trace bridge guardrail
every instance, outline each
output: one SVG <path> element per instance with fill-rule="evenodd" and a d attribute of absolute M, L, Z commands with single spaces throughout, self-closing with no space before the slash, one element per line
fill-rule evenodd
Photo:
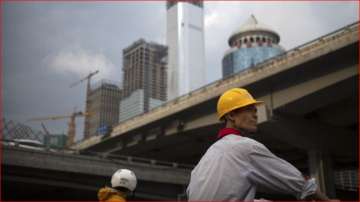
<path fill-rule="evenodd" d="M 160 161 L 155 159 L 151 159 L 131 156 L 122 155 L 110 154 L 102 153 L 100 152 L 82 151 L 71 149 L 56 149 L 48 148 L 44 147 L 41 151 L 42 152 L 70 155 L 90 156 L 97 157 L 102 159 L 111 160 L 117 160 L 124 161 L 128 163 L 143 164 L 153 166 L 158 166 L 172 168 L 186 169 L 190 169 L 194 168 L 194 165 L 178 163 L 176 162 Z M 12 140 L 0 139 L 1 144 L 6 147 L 14 147 L 24 149 L 28 148 L 24 148 L 20 147 L 16 142 Z M 29 150 L 34 151 L 33 149 L 28 149 Z M 40 150 L 35 150 L 38 151 Z"/>
<path fill-rule="evenodd" d="M 159 166 L 171 168 L 190 169 L 194 168 L 194 165 L 178 163 L 176 162 L 163 161 L 152 159 L 138 157 L 122 155 L 111 154 L 107 154 L 98 152 L 80 151 L 80 156 L 81 154 L 90 155 L 94 155 L 104 159 L 114 160 L 118 160 L 125 161 L 129 163 L 138 163 L 150 165 L 155 166 Z"/>

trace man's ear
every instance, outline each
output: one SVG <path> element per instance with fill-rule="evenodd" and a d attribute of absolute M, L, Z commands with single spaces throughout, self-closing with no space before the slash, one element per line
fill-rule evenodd
<path fill-rule="evenodd" d="M 229 121 L 233 122 L 234 120 L 234 112 L 232 111 L 230 112 L 225 115 L 226 117 L 225 118 Z"/>

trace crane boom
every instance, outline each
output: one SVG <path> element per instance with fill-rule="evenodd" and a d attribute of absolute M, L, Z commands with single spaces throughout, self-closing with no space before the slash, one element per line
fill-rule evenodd
<path fill-rule="evenodd" d="M 69 118 L 73 115 L 65 115 L 61 116 L 55 116 L 43 117 L 28 119 L 28 121 L 43 121 L 52 120 L 56 120 Z"/>
<path fill-rule="evenodd" d="M 92 76 L 93 76 L 98 73 L 99 73 L 99 70 L 94 71 L 96 72 L 92 72 L 90 73 L 85 77 L 74 83 L 70 85 L 70 89 L 71 88 L 81 83 L 86 80 L 90 80 Z"/>
<path fill-rule="evenodd" d="M 87 112 L 83 113 L 82 111 L 77 111 L 79 112 L 75 112 L 70 115 L 58 116 L 54 116 L 37 118 L 33 118 L 28 120 L 29 121 L 40 121 L 53 120 L 57 120 L 61 119 L 70 118 L 69 122 L 68 123 L 68 133 L 66 147 L 70 147 L 73 143 L 74 144 L 76 128 L 75 121 L 76 117 L 88 116 L 91 114 Z M 43 123 L 41 123 L 42 126 L 46 134 L 49 134 L 45 127 Z"/>

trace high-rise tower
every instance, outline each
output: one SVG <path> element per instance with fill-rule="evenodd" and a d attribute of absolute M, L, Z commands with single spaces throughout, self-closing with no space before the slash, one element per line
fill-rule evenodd
<path fill-rule="evenodd" d="M 204 43 L 204 32 L 203 1 L 167 1 L 167 44 L 169 49 L 168 66 L 168 100 L 170 100 L 184 94 L 201 87 L 206 84 L 206 77 Z"/>
<path fill-rule="evenodd" d="M 123 92 L 120 104 L 120 122 L 148 111 L 166 101 L 166 81 L 167 83 L 166 67 L 167 47 L 163 45 L 152 42 L 147 42 L 143 39 L 139 39 L 128 47 L 123 50 L 123 71 L 124 73 Z"/>
<path fill-rule="evenodd" d="M 90 101 L 90 105 L 88 106 L 88 110 L 89 115 L 85 117 L 89 123 L 87 128 L 86 128 L 88 136 L 89 137 L 101 134 L 101 129 L 108 129 L 119 122 L 119 106 L 121 94 L 121 90 L 117 85 L 112 82 L 104 80 L 99 81 L 101 82 L 96 83 L 90 91 L 88 95 L 88 100 Z"/>

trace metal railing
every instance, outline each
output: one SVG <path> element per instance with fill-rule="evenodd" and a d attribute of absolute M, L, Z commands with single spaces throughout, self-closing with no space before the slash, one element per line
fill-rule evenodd
<path fill-rule="evenodd" d="M 120 161 L 121 162 L 131 164 L 140 164 L 155 167 L 177 168 L 180 169 L 190 169 L 194 168 L 194 165 L 178 163 L 176 162 L 162 161 L 158 160 L 132 156 L 109 154 L 101 152 L 86 151 L 82 151 L 71 149 L 55 149 L 43 147 L 38 149 L 25 148 L 21 146 L 21 144 L 15 141 L 11 140 L 2 139 L 0 141 L 3 146 L 8 147 L 12 147 L 19 148 L 31 151 L 38 151 L 56 154 L 72 155 L 77 156 L 91 157 L 95 157 L 106 160 Z"/>

